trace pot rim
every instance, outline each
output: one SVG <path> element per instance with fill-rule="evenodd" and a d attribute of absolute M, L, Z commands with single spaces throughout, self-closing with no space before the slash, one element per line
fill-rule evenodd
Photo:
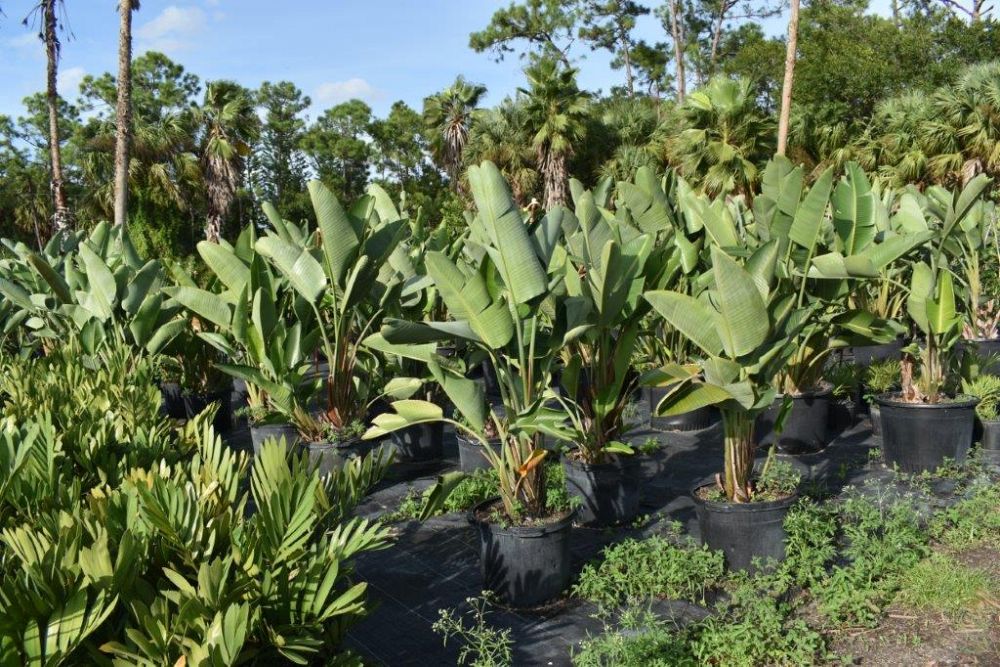
<path fill-rule="evenodd" d="M 321 450 L 330 449 L 345 449 L 358 444 L 364 442 L 360 436 L 355 436 L 346 440 L 334 442 L 326 441 L 309 441 L 303 440 L 301 441 L 303 445 L 310 449 L 317 449 Z"/>
<path fill-rule="evenodd" d="M 820 388 L 798 393 L 787 394 L 793 400 L 799 399 L 820 398 L 833 394 L 833 384 L 825 380 L 820 380 Z M 782 400 L 787 395 L 783 393 L 776 393 L 775 398 L 775 402 Z"/>
<path fill-rule="evenodd" d="M 903 401 L 892 397 L 900 395 L 897 393 L 890 393 L 876 396 L 875 400 L 879 406 L 885 406 L 895 408 L 918 409 L 957 409 L 973 408 L 980 403 L 980 398 L 964 394 L 955 397 L 955 399 L 947 402 L 935 403 L 914 403 Z M 959 396 L 965 396 L 964 400 L 959 400 Z"/>
<path fill-rule="evenodd" d="M 533 526 L 513 526 L 505 527 L 497 523 L 482 520 L 477 517 L 477 512 L 500 501 L 500 497 L 496 496 L 478 503 L 468 510 L 468 519 L 471 524 L 475 525 L 481 529 L 488 525 L 494 533 L 521 538 L 538 538 L 553 533 L 562 532 L 572 528 L 572 523 L 578 512 L 578 508 L 571 508 L 562 519 L 549 523 Z"/>
<path fill-rule="evenodd" d="M 580 451 L 578 447 L 571 452 L 560 457 L 563 464 L 568 465 L 579 470 L 601 472 L 620 470 L 641 466 L 643 454 L 637 450 L 633 455 L 615 455 L 615 460 L 605 463 L 596 463 L 598 464 L 587 463 L 572 456 Z"/>
<path fill-rule="evenodd" d="M 963 343 L 964 342 L 981 343 L 1000 342 L 1000 336 L 990 338 L 962 338 Z"/>
<path fill-rule="evenodd" d="M 460 444 L 466 444 L 475 447 L 482 447 L 482 445 L 479 441 L 474 439 L 462 432 L 456 432 L 456 441 Z M 490 446 L 500 446 L 502 440 L 498 437 L 486 439 Z"/>
<path fill-rule="evenodd" d="M 701 489 L 713 485 L 713 483 L 700 483 L 691 489 L 690 494 L 696 505 L 702 506 L 710 511 L 718 513 L 753 513 L 789 507 L 799 499 L 800 495 L 797 488 L 788 498 L 770 501 L 742 503 L 711 501 L 700 498 L 697 492 Z"/>

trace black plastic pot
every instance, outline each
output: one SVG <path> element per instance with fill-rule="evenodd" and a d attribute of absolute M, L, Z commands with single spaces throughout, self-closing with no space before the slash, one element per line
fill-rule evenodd
<path fill-rule="evenodd" d="M 835 433 L 839 433 L 848 430 L 854 426 L 857 420 L 859 402 L 852 398 L 837 398 L 830 401 L 828 410 L 828 431 Z"/>
<path fill-rule="evenodd" d="M 882 450 L 885 464 L 907 473 L 918 473 L 935 470 L 943 464 L 946 458 L 960 464 L 964 462 L 971 446 L 975 419 L 975 407 L 979 402 L 978 398 L 966 397 L 936 404 L 908 403 L 901 401 L 894 395 L 885 395 L 875 398 L 879 406 L 882 434 Z"/>
<path fill-rule="evenodd" d="M 251 424 L 249 428 L 254 455 L 259 454 L 264 442 L 269 439 L 281 440 L 283 437 L 289 450 L 300 443 L 300 435 L 296 427 L 289 423 L 271 423 L 267 424 Z"/>
<path fill-rule="evenodd" d="M 974 440 L 978 442 L 983 450 L 1000 451 L 1000 420 L 982 420 L 977 417 L 976 422 L 976 427 L 974 436 Z"/>
<path fill-rule="evenodd" d="M 854 362 L 859 365 L 867 366 L 876 361 L 880 361 L 888 359 L 896 359 L 900 358 L 903 345 L 903 340 L 897 340 L 889 343 L 866 346 L 857 346 L 853 348 Z"/>
<path fill-rule="evenodd" d="M 364 441 L 359 438 L 355 438 L 348 440 L 334 443 L 328 442 L 308 442 L 301 444 L 307 452 L 311 464 L 317 467 L 321 475 L 325 475 L 336 469 L 340 469 L 351 459 L 363 456 L 372 450 L 374 443 L 370 441 Z"/>
<path fill-rule="evenodd" d="M 792 404 L 785 418 L 783 430 L 780 434 L 774 431 L 774 426 L 782 406 L 783 397 L 777 396 L 772 406 L 758 417 L 756 427 L 758 442 L 762 445 L 776 444 L 780 451 L 791 454 L 808 453 L 819 451 L 825 447 L 829 440 L 828 435 L 829 409 L 833 389 L 828 386 L 823 389 L 790 397 Z"/>
<path fill-rule="evenodd" d="M 176 419 L 185 419 L 186 415 L 182 391 L 179 384 L 174 382 L 161 382 L 160 387 L 162 401 L 161 406 L 162 413 L 171 418 Z"/>
<path fill-rule="evenodd" d="M 872 434 L 875 437 L 882 438 L 882 432 L 881 411 L 878 404 L 874 403 L 869 406 L 869 417 L 871 426 Z"/>
<path fill-rule="evenodd" d="M 473 473 L 477 471 L 489 469 L 491 466 L 489 461 L 483 453 L 483 446 L 477 441 L 471 440 L 459 434 L 456 439 L 458 447 L 460 470 L 466 473 Z M 489 441 L 490 447 L 499 455 L 501 444 L 499 439 Z"/>
<path fill-rule="evenodd" d="M 565 474 L 567 489 L 570 495 L 581 500 L 576 519 L 583 524 L 615 525 L 629 522 L 638 515 L 642 482 L 642 468 L 640 456 L 617 456 L 614 461 L 601 464 L 587 464 L 570 456 L 564 457 L 562 463 Z"/>
<path fill-rule="evenodd" d="M 225 389 L 204 394 L 196 393 L 183 393 L 182 397 L 185 415 L 186 419 L 191 419 L 203 412 L 211 403 L 219 403 L 219 407 L 213 420 L 213 426 L 217 432 L 228 432 L 232 426 L 231 389 Z"/>
<path fill-rule="evenodd" d="M 761 502 L 737 503 L 707 501 L 700 497 L 699 488 L 695 488 L 692 493 L 696 508 L 702 542 L 711 549 L 723 551 L 728 567 L 733 570 L 752 570 L 754 559 L 782 561 L 785 556 L 785 541 L 786 535 L 783 522 L 790 508 L 798 498 L 798 493 L 781 500 Z"/>
<path fill-rule="evenodd" d="M 390 440 L 396 450 L 400 460 L 412 462 L 423 462 L 440 460 L 443 456 L 444 422 L 433 422 L 435 423 L 418 424 L 391 433 Z"/>
<path fill-rule="evenodd" d="M 657 416 L 655 412 L 658 405 L 665 396 L 668 390 L 662 387 L 647 387 L 645 390 L 650 412 L 649 426 L 653 429 L 663 431 L 692 431 L 704 429 L 713 425 L 719 418 L 718 410 L 712 406 L 706 406 L 695 410 L 672 416 Z"/>
<path fill-rule="evenodd" d="M 478 515 L 487 512 L 498 500 L 492 499 L 475 506 L 470 513 L 470 521 L 477 526 L 480 538 L 481 569 L 484 588 L 493 592 L 512 607 L 533 607 L 556 598 L 566 589 L 572 578 L 570 545 L 573 511 L 550 523 L 528 526 L 503 526 L 492 521 L 480 519 Z"/>

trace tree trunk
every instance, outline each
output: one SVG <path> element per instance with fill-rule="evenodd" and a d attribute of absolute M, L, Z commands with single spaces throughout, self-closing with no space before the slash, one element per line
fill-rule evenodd
<path fill-rule="evenodd" d="M 684 36 L 683 35 L 683 28 L 680 22 L 679 11 L 680 11 L 679 0 L 670 0 L 669 7 L 671 19 L 671 28 L 674 46 L 676 65 L 677 87 L 677 98 L 679 103 L 683 103 L 686 95 L 685 70 L 684 66 L 683 49 Z"/>
<path fill-rule="evenodd" d="M 47 99 L 49 130 L 49 142 L 51 166 L 51 174 L 50 187 L 54 205 L 53 232 L 63 231 L 72 226 L 72 218 L 66 202 L 63 180 L 58 122 L 59 118 L 57 83 L 57 71 L 60 46 L 57 34 L 56 0 L 45 0 L 43 7 L 44 37 L 47 57 Z"/>
<path fill-rule="evenodd" d="M 785 68 L 779 122 L 777 149 L 777 155 L 785 155 L 788 135 L 793 82 L 797 47 L 797 32 L 799 16 L 799 0 L 790 0 L 790 14 L 788 26 L 788 38 L 786 51 Z"/>
<path fill-rule="evenodd" d="M 127 223 L 128 203 L 129 157 L 132 127 L 131 91 L 132 87 L 131 64 L 131 23 L 135 0 L 120 0 L 119 5 L 120 20 L 118 78 L 117 84 L 114 204 L 114 225 L 123 226 Z"/>
<path fill-rule="evenodd" d="M 551 148 L 543 148 L 538 150 L 540 168 L 543 174 L 544 186 L 545 210 L 550 210 L 557 206 L 563 206 L 567 200 L 567 186 L 566 157 L 564 153 L 552 151 Z"/>
<path fill-rule="evenodd" d="M 713 30 L 713 36 L 711 45 L 709 75 L 713 75 L 715 71 L 719 43 L 721 39 L 721 34 L 724 20 L 727 8 L 727 2 L 722 2 L 720 7 Z"/>
<path fill-rule="evenodd" d="M 206 240 L 212 243 L 216 243 L 220 242 L 223 221 L 222 216 L 213 211 L 208 214 L 205 229 L 205 234 Z"/>
<path fill-rule="evenodd" d="M 624 67 L 625 70 L 627 89 L 629 97 L 634 97 L 634 80 L 631 62 L 630 46 L 627 34 L 623 34 L 621 41 Z"/>

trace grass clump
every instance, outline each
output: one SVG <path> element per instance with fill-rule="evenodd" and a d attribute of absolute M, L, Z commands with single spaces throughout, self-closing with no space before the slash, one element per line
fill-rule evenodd
<path fill-rule="evenodd" d="M 963 389 L 965 393 L 980 399 L 976 407 L 977 416 L 982 420 L 987 421 L 997 420 L 1000 409 L 1000 377 L 988 374 L 981 374 L 973 381 L 963 383 Z"/>
<path fill-rule="evenodd" d="M 986 570 L 961 564 L 952 556 L 938 552 L 932 554 L 903 575 L 901 587 L 897 599 L 900 604 L 913 609 L 939 612 L 952 619 L 961 620 L 982 613 L 983 599 L 989 599 L 996 595 L 996 583 Z"/>
<path fill-rule="evenodd" d="M 574 590 L 576 595 L 605 607 L 652 598 L 704 602 L 706 591 L 720 583 L 724 573 L 723 554 L 698 546 L 691 538 L 681 541 L 662 536 L 655 536 L 645 539 L 627 539 L 603 550 L 601 562 L 586 565 Z"/>
<path fill-rule="evenodd" d="M 930 533 L 933 538 L 947 547 L 960 550 L 988 544 L 1000 547 L 1000 484 L 980 483 L 972 486 L 968 495 L 965 499 L 937 514 L 930 526 Z"/>

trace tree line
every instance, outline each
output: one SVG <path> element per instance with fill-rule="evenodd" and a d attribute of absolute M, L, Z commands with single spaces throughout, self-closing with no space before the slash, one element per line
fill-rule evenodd
<path fill-rule="evenodd" d="M 0 118 L 0 234 L 40 244 L 56 230 L 108 220 L 129 225 L 138 244 L 163 256 L 187 257 L 199 239 L 227 237 L 259 215 L 260 203 L 268 200 L 293 220 L 311 216 L 304 184 L 311 177 L 320 177 L 341 200 L 354 201 L 370 183 L 379 183 L 428 225 L 461 225 L 470 202 L 465 167 L 488 159 L 499 166 L 522 207 L 552 207 L 569 199 L 568 180 L 628 179 L 639 167 L 673 168 L 710 195 L 746 196 L 757 190 L 764 163 L 780 152 L 813 173 L 854 160 L 888 186 L 962 183 L 976 174 L 1000 171 L 1000 66 L 993 62 L 1000 41 L 991 6 L 980 0 L 892 0 L 890 16 L 876 16 L 862 0 L 764 0 L 670 0 L 657 4 L 626 0 L 520 0 L 498 10 L 484 28 L 470 35 L 470 49 L 524 68 L 524 84 L 489 109 L 481 106 L 487 88 L 460 76 L 444 90 L 429 95 L 419 110 L 397 101 L 382 119 L 362 100 L 350 100 L 313 114 L 311 101 L 292 81 L 263 82 L 254 90 L 232 81 L 204 81 L 160 52 L 131 57 L 131 18 L 139 2 L 120 1 L 119 71 L 85 78 L 73 100 L 57 94 L 58 64 L 72 2 L 40 0 L 24 23 L 37 31 L 47 54 L 46 90 L 24 99 L 24 115 Z M 606 51 L 622 79 L 608 90 L 588 91 L 578 87 L 578 67 L 590 51 Z M 661 25 L 658 40 L 640 39 L 636 27 L 645 15 Z M 760 22 L 787 19 L 788 30 L 777 37 L 765 34 Z"/>

